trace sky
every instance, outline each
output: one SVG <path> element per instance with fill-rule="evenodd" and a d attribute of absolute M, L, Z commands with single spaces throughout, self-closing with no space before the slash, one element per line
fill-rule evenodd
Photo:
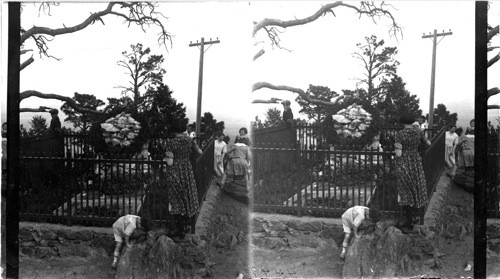
<path fill-rule="evenodd" d="M 254 82 L 263 81 L 307 89 L 309 84 L 326 86 L 335 91 L 356 88 L 356 78 L 363 74 L 362 65 L 351 54 L 356 51 L 356 43 L 362 42 L 365 36 L 375 35 L 386 41 L 385 46 L 395 46 L 399 49 L 396 58 L 400 63 L 398 73 L 406 83 L 406 89 L 420 98 L 420 107 L 426 114 L 429 110 L 432 43 L 431 39 L 422 39 L 422 34 L 432 32 L 435 28 L 439 32 L 451 30 L 453 35 L 444 37 L 438 44 L 437 53 L 435 94 L 434 105 L 444 103 L 450 112 L 458 112 L 459 126 L 465 126 L 473 116 L 474 88 L 474 1 L 414 1 L 392 2 L 392 12 L 397 22 L 403 29 L 396 39 L 388 33 L 389 20 L 381 18 L 375 24 L 371 19 L 359 18 L 351 9 L 337 8 L 334 16 L 329 14 L 308 25 L 289 28 L 280 34 L 281 44 L 291 51 L 272 49 L 268 38 L 261 31 L 252 39 L 253 22 L 268 18 L 292 19 L 309 16 L 326 2 L 306 1 L 258 1 L 252 2 L 166 2 L 160 4 L 160 9 L 167 18 L 164 22 L 167 29 L 173 36 L 172 43 L 166 49 L 157 45 L 158 28 L 153 27 L 144 32 L 136 26 L 127 27 L 121 20 L 111 17 L 104 18 L 105 26 L 99 22 L 77 33 L 55 37 L 49 44 L 49 54 L 62 59 L 39 58 L 38 53 L 24 55 L 21 61 L 33 55 L 37 61 L 21 72 L 21 91 L 30 89 L 72 97 L 74 92 L 92 94 L 101 99 L 120 96 L 120 89 L 115 87 L 127 83 L 127 74 L 116 63 L 122 58 L 121 52 L 129 49 L 131 44 L 140 43 L 151 48 L 152 53 L 165 55 L 163 66 L 166 70 L 164 81 L 173 91 L 173 97 L 185 104 L 190 121 L 195 121 L 200 49 L 188 45 L 204 36 L 205 40 L 218 38 L 221 43 L 212 45 L 205 53 L 203 83 L 202 112 L 210 111 L 216 119 L 226 123 L 226 134 L 234 135 L 239 127 L 244 126 L 257 115 L 262 119 L 266 110 L 272 107 L 283 108 L 279 105 L 249 104 L 254 99 L 266 99 L 274 97 L 292 100 L 292 108 L 297 118 L 299 107 L 295 102 L 296 94 L 263 89 L 251 93 L 251 86 Z M 92 11 L 103 9 L 106 3 L 65 3 L 51 9 L 51 16 L 38 15 L 37 7 L 32 4 L 24 5 L 21 22 L 23 27 L 28 28 L 33 25 L 52 27 L 68 26 L 79 22 Z M 21 102 L 21 107 L 37 107 L 41 105 L 60 108 L 62 102 L 31 98 Z M 267 53 L 252 63 L 253 56 L 263 46 Z M 20 122 L 26 124 L 34 114 L 22 113 Z M 2 121 L 6 119 L 6 99 L 2 98 Z M 1 29 L 6 30 L 4 16 Z M 6 11 L 6 4 L 1 8 Z"/>
<path fill-rule="evenodd" d="M 339 93 L 343 89 L 356 89 L 357 78 L 362 76 L 363 68 L 359 60 L 352 57 L 352 53 L 357 51 L 356 44 L 364 41 L 364 37 L 374 35 L 385 41 L 385 46 L 395 46 L 398 50 L 396 58 L 400 63 L 398 73 L 406 83 L 406 89 L 420 99 L 420 108 L 427 114 L 429 109 L 432 51 L 432 39 L 422 39 L 423 32 L 427 34 L 437 29 L 438 33 L 452 31 L 453 35 L 444 37 L 439 43 L 437 47 L 434 107 L 440 103 L 445 104 L 449 111 L 458 113 L 459 125 L 465 126 L 473 116 L 474 88 L 474 25 L 474 2 L 466 1 L 401 1 L 392 3 L 394 9 L 391 10 L 397 22 L 402 28 L 402 33 L 397 38 L 390 35 L 388 26 L 391 22 L 387 19 L 379 19 L 376 24 L 370 19 L 357 17 L 354 11 L 343 8 L 335 11 L 336 17 L 330 14 L 309 25 L 288 29 L 281 36 L 281 44 L 292 51 L 272 49 L 256 61 L 255 70 L 252 75 L 253 81 L 264 81 L 307 89 L 309 84 L 325 86 Z M 259 11 L 261 17 L 276 17 L 289 19 L 306 17 L 314 12 L 321 4 L 298 3 L 273 3 L 274 7 L 268 10 L 264 8 Z M 271 95 L 295 101 L 296 95 L 285 92 L 277 94 L 267 89 L 253 94 L 260 99 Z M 261 104 L 255 112 L 265 110 L 272 106 Z M 292 101 L 292 110 L 297 112 L 301 108 Z M 258 2 L 257 4 L 268 6 L 272 4 Z"/>

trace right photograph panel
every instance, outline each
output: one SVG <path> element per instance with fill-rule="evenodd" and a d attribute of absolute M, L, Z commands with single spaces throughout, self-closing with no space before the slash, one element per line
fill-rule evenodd
<path fill-rule="evenodd" d="M 431 2 L 427 1 L 403 2 L 323 2 L 249 2 L 253 24 L 252 103 L 252 209 L 250 215 L 250 275 L 255 278 L 277 277 L 296 278 L 384 278 L 420 276 L 448 278 L 473 277 L 474 271 L 473 255 L 474 175 L 475 2 Z M 491 138 L 498 133 L 498 118 L 491 116 Z M 492 214 L 498 213 L 498 201 L 492 203 Z"/>

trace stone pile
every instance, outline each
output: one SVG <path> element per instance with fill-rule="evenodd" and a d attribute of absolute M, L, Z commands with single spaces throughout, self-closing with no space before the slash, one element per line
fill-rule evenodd
<path fill-rule="evenodd" d="M 340 135 L 345 138 L 351 137 L 358 138 L 362 136 L 370 125 L 372 120 L 372 115 L 363 109 L 361 105 L 353 104 L 345 109 L 340 110 L 338 113 L 332 116 L 336 133 Z"/>
<path fill-rule="evenodd" d="M 197 235 L 188 235 L 183 239 L 177 242 L 165 235 L 164 231 L 160 230 L 148 232 L 147 236 L 145 241 L 139 241 L 130 249 L 126 249 L 118 264 L 116 278 L 169 278 L 182 279 L 187 278 L 200 279 L 204 277 L 210 276 L 210 270 L 208 266 L 206 241 L 201 240 Z"/>
<path fill-rule="evenodd" d="M 122 113 L 114 117 L 108 119 L 100 125 L 103 130 L 102 134 L 106 143 L 112 146 L 127 147 L 131 145 L 131 144 L 138 135 L 141 128 L 140 123 L 132 118 L 129 114 L 122 112 Z"/>

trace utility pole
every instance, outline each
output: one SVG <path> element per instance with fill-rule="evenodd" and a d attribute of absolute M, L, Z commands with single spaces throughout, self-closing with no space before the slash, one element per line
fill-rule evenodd
<path fill-rule="evenodd" d="M 449 32 L 443 32 L 439 34 L 438 34 L 436 28 L 433 33 L 429 33 L 429 35 L 425 35 L 425 32 L 422 37 L 423 38 L 432 38 L 433 40 L 433 49 L 432 60 L 431 81 L 430 95 L 429 114 L 429 121 L 428 119 L 429 128 L 433 128 L 434 97 L 435 79 L 436 57 L 436 50 L 438 42 L 437 41 L 437 37 L 449 35 L 453 35 L 450 28 Z"/>
<path fill-rule="evenodd" d="M 201 112 L 202 94 L 203 72 L 203 67 L 204 53 L 205 51 L 204 46 L 209 44 L 209 48 L 212 44 L 220 43 L 219 39 L 217 38 L 214 42 L 210 37 L 210 41 L 206 42 L 205 41 L 203 37 L 202 37 L 200 42 L 198 44 L 198 41 L 195 43 L 190 42 L 189 47 L 196 46 L 200 46 L 200 53 L 199 72 L 198 93 L 197 107 L 196 124 L 196 136 L 200 136 L 201 118 Z"/>

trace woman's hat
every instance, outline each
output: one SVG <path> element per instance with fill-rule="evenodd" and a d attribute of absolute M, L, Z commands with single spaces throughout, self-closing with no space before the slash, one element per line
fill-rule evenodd
<path fill-rule="evenodd" d="M 290 106 L 291 104 L 292 103 L 288 100 L 286 100 L 281 103 L 284 105 L 286 105 Z"/>
<path fill-rule="evenodd" d="M 52 114 L 58 114 L 58 110 L 56 109 L 52 109 L 48 111 Z"/>

